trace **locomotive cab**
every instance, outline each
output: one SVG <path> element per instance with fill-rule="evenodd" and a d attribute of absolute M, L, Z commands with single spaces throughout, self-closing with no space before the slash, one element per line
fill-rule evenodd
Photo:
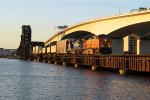
<path fill-rule="evenodd" d="M 83 46 L 83 53 L 86 54 L 92 54 L 96 55 L 101 54 L 111 54 L 112 50 L 111 49 L 111 41 L 108 35 L 102 34 L 103 35 L 95 36 L 91 39 L 87 40 L 84 41 Z"/>
<path fill-rule="evenodd" d="M 111 44 L 112 46 L 112 44 L 109 36 L 107 35 L 106 35 L 103 34 L 99 36 L 100 43 L 101 45 L 100 44 L 99 50 L 100 54 L 111 54 L 112 52 Z"/>

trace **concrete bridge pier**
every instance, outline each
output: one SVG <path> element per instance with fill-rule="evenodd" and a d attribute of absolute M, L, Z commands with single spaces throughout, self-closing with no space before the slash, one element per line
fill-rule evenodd
<path fill-rule="evenodd" d="M 140 54 L 150 54 L 150 40 L 148 40 L 144 39 L 146 40 L 142 39 L 140 41 Z"/>
<path fill-rule="evenodd" d="M 121 65 L 120 65 L 119 69 L 119 73 L 120 75 L 124 75 L 126 73 L 126 69 L 125 66 Z M 128 66 L 127 64 L 126 68 Z"/>
<path fill-rule="evenodd" d="M 74 66 L 75 66 L 75 68 L 79 67 L 79 64 L 76 63 Z"/>
<path fill-rule="evenodd" d="M 63 66 L 66 66 L 66 64 L 67 63 L 63 62 Z"/>
<path fill-rule="evenodd" d="M 35 63 L 37 61 L 35 57 L 34 60 Z"/>
<path fill-rule="evenodd" d="M 132 54 L 140 54 L 140 36 L 137 35 L 132 33 L 132 34 L 129 35 L 123 38 L 124 40 L 124 45 L 123 43 L 124 51 L 129 52 Z"/>
<path fill-rule="evenodd" d="M 51 62 L 49 56 L 47 59 L 48 64 L 52 63 Z"/>
<path fill-rule="evenodd" d="M 57 62 L 54 62 L 54 64 L 57 64 Z"/>
<path fill-rule="evenodd" d="M 93 65 L 92 67 L 92 71 L 95 71 L 97 68 L 98 67 Z"/>
<path fill-rule="evenodd" d="M 47 60 L 43 59 L 43 63 L 46 63 L 46 61 Z"/>
<path fill-rule="evenodd" d="M 137 39 L 137 54 L 140 54 L 140 39 Z"/>
<path fill-rule="evenodd" d="M 38 56 L 36 60 L 36 62 L 39 62 L 40 61 L 40 57 Z"/>
<path fill-rule="evenodd" d="M 129 52 L 129 36 L 127 36 L 123 38 L 123 48 L 124 52 L 127 51 L 125 52 Z"/>
<path fill-rule="evenodd" d="M 149 43 L 150 45 L 150 40 L 146 39 L 144 39 L 136 38 L 136 46 L 135 44 L 136 48 L 136 52 L 135 50 L 136 54 L 149 54 L 150 52 L 150 48 Z M 129 36 L 126 36 L 124 39 L 124 51 L 130 51 L 129 46 Z"/>
<path fill-rule="evenodd" d="M 123 69 L 120 69 L 119 72 L 120 75 L 123 75 L 127 72 Z"/>
<path fill-rule="evenodd" d="M 48 64 L 52 63 L 50 62 L 52 61 L 48 60 Z"/>
<path fill-rule="evenodd" d="M 119 38 L 115 38 L 117 39 L 111 39 L 112 43 L 112 54 L 123 54 L 123 39 Z"/>

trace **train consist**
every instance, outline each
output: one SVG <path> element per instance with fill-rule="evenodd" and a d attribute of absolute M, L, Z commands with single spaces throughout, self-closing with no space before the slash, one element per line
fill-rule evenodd
<path fill-rule="evenodd" d="M 101 35 L 92 37 L 92 38 L 86 40 L 84 39 L 77 40 L 75 39 L 67 39 L 59 41 L 58 41 L 54 44 L 47 47 L 33 47 L 33 54 L 77 54 L 75 55 L 83 54 L 87 55 L 89 54 L 94 55 L 111 54 L 112 52 L 112 47 L 111 49 L 112 44 L 110 39 L 109 36 L 103 34 Z"/>

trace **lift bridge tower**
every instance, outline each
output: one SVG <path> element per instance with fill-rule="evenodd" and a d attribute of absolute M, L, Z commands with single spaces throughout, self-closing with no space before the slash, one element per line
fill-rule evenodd
<path fill-rule="evenodd" d="M 30 51 L 31 37 L 31 29 L 30 25 L 23 25 L 22 27 L 22 31 L 20 44 L 17 50 L 17 55 L 20 57 L 26 58 L 30 56 Z"/>

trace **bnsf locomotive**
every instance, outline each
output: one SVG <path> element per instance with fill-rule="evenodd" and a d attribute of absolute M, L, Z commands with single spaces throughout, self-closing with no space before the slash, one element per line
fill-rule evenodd
<path fill-rule="evenodd" d="M 83 42 L 83 54 L 111 54 L 112 52 L 111 46 L 111 42 L 110 38 L 106 35 L 102 35 L 98 36 L 95 36 L 94 38 L 87 40 Z"/>
<path fill-rule="evenodd" d="M 90 39 L 86 40 L 74 40 L 76 41 L 72 40 L 68 40 L 68 50 L 67 48 L 68 53 L 75 54 L 92 54 L 96 55 L 101 54 L 111 54 L 112 52 L 111 45 L 111 41 L 109 37 L 109 36 L 103 34 L 103 35 L 96 36 Z"/>
<path fill-rule="evenodd" d="M 104 54 L 111 54 L 112 52 L 112 47 L 111 49 L 112 44 L 110 39 L 108 35 L 106 35 L 102 34 L 102 35 L 92 37 L 92 38 L 86 40 L 84 39 L 77 40 L 75 39 L 67 39 L 59 41 L 56 42 L 54 46 L 54 44 L 48 47 L 47 48 L 46 50 L 47 54 L 89 54 L 93 55 Z"/>

